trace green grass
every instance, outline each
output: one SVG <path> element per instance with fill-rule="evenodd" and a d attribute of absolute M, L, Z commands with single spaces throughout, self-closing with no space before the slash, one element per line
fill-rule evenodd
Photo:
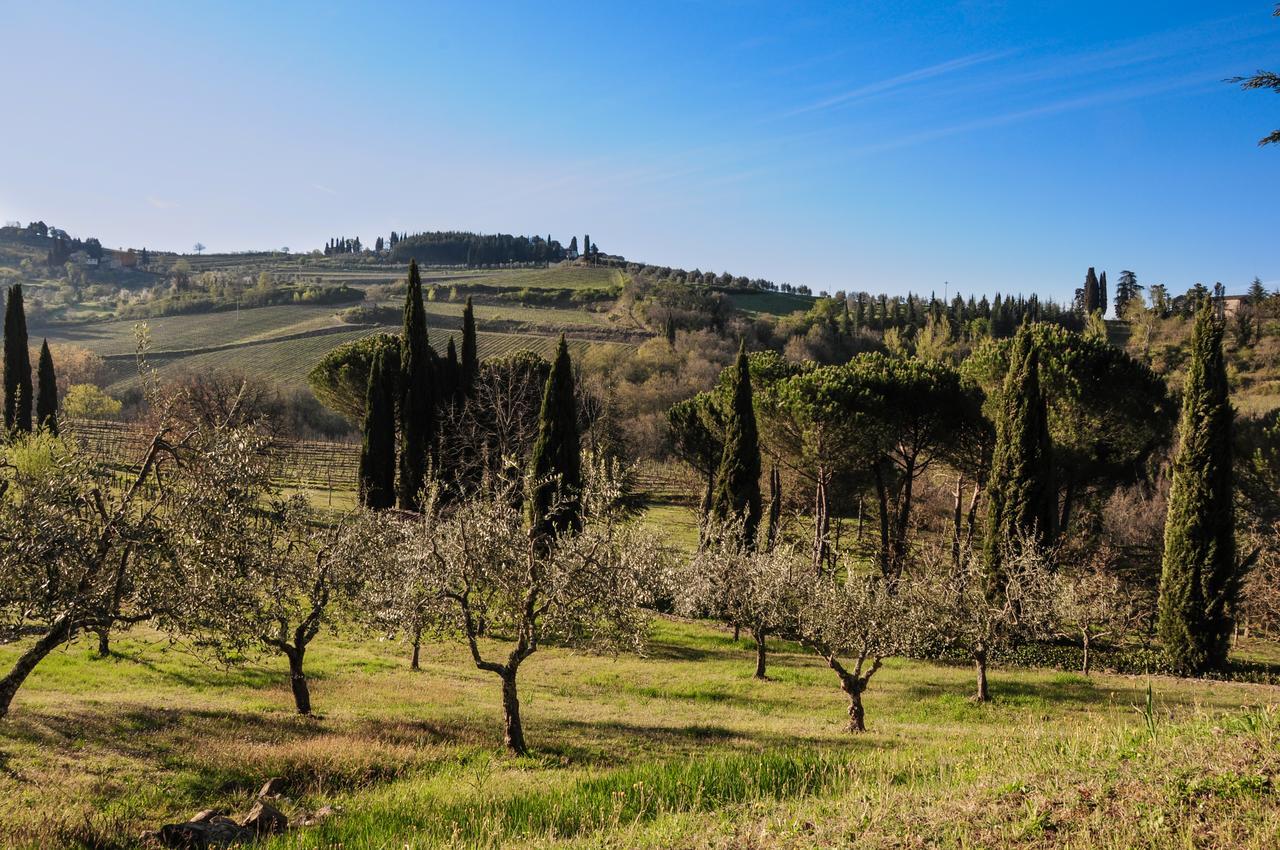
<path fill-rule="evenodd" d="M 1147 679 L 996 669 L 988 706 L 971 702 L 969 669 L 892 660 L 866 693 L 869 733 L 854 737 L 843 731 L 845 702 L 829 669 L 791 644 L 772 642 L 769 681 L 753 680 L 751 651 L 719 627 L 658 619 L 647 657 L 599 658 L 544 648 L 522 668 L 521 691 L 531 758 L 503 754 L 497 680 L 473 667 L 457 644 L 428 645 L 420 674 L 410 672 L 404 647 L 375 638 L 321 634 L 308 656 L 318 717 L 302 720 L 291 713 L 285 664 L 271 657 L 234 671 L 207 665 L 145 629 L 116 639 L 117 656 L 98 661 L 83 642 L 57 653 L 34 673 L 0 728 L 0 845 L 11 847 L 131 846 L 118 839 L 215 805 L 245 811 L 265 777 L 283 776 L 289 788 L 283 809 L 294 816 L 328 803 L 340 808 L 333 819 L 271 842 L 269 848 L 586 847 L 1135 847 L 1271 847 L 1280 832 L 1280 810 L 1271 778 L 1280 772 L 1280 719 L 1276 688 L 1155 678 L 1154 736 L 1140 715 Z M 0 663 L 11 662 L 17 647 L 0 647 Z"/>
<path fill-rule="evenodd" d="M 803 295 L 777 292 L 734 293 L 728 296 L 734 307 L 747 313 L 758 314 L 786 315 L 798 311 L 806 311 L 813 305 L 815 298 Z"/>

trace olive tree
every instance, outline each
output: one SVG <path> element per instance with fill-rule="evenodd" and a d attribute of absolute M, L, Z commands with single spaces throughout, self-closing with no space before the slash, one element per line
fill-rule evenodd
<path fill-rule="evenodd" d="M 1087 676 L 1091 669 L 1091 650 L 1094 641 L 1099 639 L 1120 640 L 1133 628 L 1140 614 L 1135 590 L 1105 566 L 1105 553 L 1100 553 L 1100 561 L 1062 568 L 1050 577 L 1049 599 L 1052 628 L 1058 635 L 1078 641 L 1082 651 L 1081 671 Z"/>
<path fill-rule="evenodd" d="M 809 565 L 797 560 L 795 551 L 785 543 L 764 551 L 744 546 L 740 535 L 717 529 L 709 537 L 709 541 L 686 566 L 677 587 L 677 610 L 688 616 L 710 616 L 749 630 L 755 643 L 756 657 L 755 678 L 766 679 L 766 637 L 789 629 L 795 620 L 795 590 L 802 574 L 813 570 Z"/>
<path fill-rule="evenodd" d="M 241 661 L 261 652 L 279 652 L 288 662 L 291 689 L 298 714 L 309 715 L 313 708 L 303 662 L 310 644 L 326 626 L 332 629 L 360 597 L 364 582 L 389 542 L 395 527 L 377 521 L 366 511 L 330 519 L 313 510 L 303 496 L 296 496 L 255 507 L 253 521 L 236 523 L 240 533 L 233 543 L 213 550 L 192 549 L 184 554 L 184 572 L 192 577 L 182 622 L 184 630 L 198 638 L 198 644 L 225 661 Z M 194 539 L 217 539 L 230 533 L 227 516 L 187 512 L 176 521 L 182 533 Z"/>
<path fill-rule="evenodd" d="M 866 575 L 850 574 L 846 571 L 843 576 L 834 572 L 801 574 L 791 594 L 795 601 L 796 633 L 801 643 L 824 660 L 837 676 L 842 690 L 848 698 L 849 732 L 866 731 L 863 694 L 886 657 L 909 652 L 922 635 L 921 609 L 915 595 L 902 586 L 903 582 L 892 582 L 881 574 Z"/>
<path fill-rule="evenodd" d="M 199 554 L 240 548 L 267 479 L 261 440 L 252 431 L 218 426 L 183 429 L 170 422 L 157 428 L 140 456 L 121 471 L 97 462 L 71 441 L 44 434 L 11 442 L 0 450 L 0 618 L 4 632 L 15 636 L 36 632 L 36 641 L 24 650 L 0 682 L 0 717 L 5 716 L 20 685 L 49 653 L 87 631 L 103 631 L 152 619 L 165 630 L 182 630 L 191 586 L 198 579 L 186 567 L 197 562 Z M 189 523 L 205 525 L 212 533 L 198 538 L 182 533 Z"/>
<path fill-rule="evenodd" d="M 594 507 L 599 500 L 590 497 L 581 531 L 556 537 L 552 546 L 533 541 L 525 529 L 521 511 L 501 494 L 494 497 L 470 496 L 443 507 L 434 506 L 406 524 L 404 542 L 388 555 L 389 564 L 372 593 L 371 607 L 379 610 L 383 622 L 426 616 L 432 631 L 464 641 L 477 668 L 495 674 L 501 682 L 506 747 L 515 754 L 527 753 L 517 686 L 520 666 L 540 648 L 552 642 L 605 653 L 643 650 L 649 620 L 645 607 L 664 591 L 658 568 L 661 561 L 650 534 Z"/>
<path fill-rule="evenodd" d="M 930 640 L 937 647 L 954 649 L 965 653 L 973 663 L 976 676 L 975 701 L 989 701 L 988 667 L 993 655 L 1022 638 L 1046 631 L 1051 615 L 1051 580 L 1045 556 L 1030 540 L 1007 544 L 1005 552 L 1005 570 L 999 581 L 988 581 L 981 552 L 963 552 L 961 569 L 925 568 L 918 579 L 912 582 L 910 592 L 917 597 L 912 604 L 927 612 Z"/>

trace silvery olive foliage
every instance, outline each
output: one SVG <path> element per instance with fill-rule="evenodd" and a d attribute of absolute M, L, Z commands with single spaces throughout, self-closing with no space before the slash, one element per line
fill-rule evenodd
<path fill-rule="evenodd" d="M 797 592 L 814 568 L 798 556 L 794 547 L 786 542 L 765 550 L 744 546 L 739 523 L 731 522 L 708 528 L 708 542 L 688 563 L 682 572 L 675 596 L 676 610 L 684 616 L 713 618 L 744 629 L 752 636 L 756 645 L 756 678 L 764 678 L 766 673 L 765 637 L 793 630 L 798 604 Z"/>
<path fill-rule="evenodd" d="M 849 732 L 865 732 L 865 714 L 862 695 L 885 658 L 911 653 L 926 636 L 925 611 L 913 589 L 910 575 L 891 582 L 882 575 L 851 572 L 847 564 L 845 569 L 833 572 L 810 572 L 796 590 L 796 628 L 798 640 L 825 661 L 837 676 L 849 702 Z"/>
<path fill-rule="evenodd" d="M 973 661 L 977 678 L 976 701 L 983 702 L 988 699 L 987 666 L 992 654 L 1019 639 L 1044 636 L 1053 632 L 1053 603 L 1052 554 L 1040 548 L 1030 538 L 1006 544 L 1001 562 L 1008 565 L 999 581 L 992 581 L 986 573 L 983 553 L 972 550 L 962 551 L 959 569 L 942 569 L 942 554 L 938 553 L 937 563 L 922 570 L 908 590 L 919 598 L 916 604 L 926 613 L 930 641 L 939 649 L 949 648 L 963 651 Z"/>
<path fill-rule="evenodd" d="M 171 419 L 159 425 L 141 456 L 122 468 L 100 464 L 78 449 L 73 434 L 58 439 L 44 433 L 12 441 L 0 449 L 3 466 L 0 502 L 0 614 L 5 630 L 13 636 L 36 632 L 39 636 L 0 682 L 0 717 L 27 675 L 51 650 L 88 630 L 103 630 L 147 620 L 172 631 L 182 630 L 193 583 L 200 582 L 200 572 L 188 568 L 202 557 L 241 549 L 252 511 L 267 482 L 260 439 L 249 429 L 189 427 Z"/>
<path fill-rule="evenodd" d="M 584 499 L 584 523 L 580 532 L 562 534 L 550 540 L 530 538 L 521 510 L 507 495 L 479 495 L 444 505 L 429 500 L 419 517 L 385 520 L 402 524 L 402 540 L 386 557 L 386 566 L 368 592 L 369 608 L 387 626 L 408 630 L 423 622 L 429 635 L 464 641 L 477 668 L 497 674 L 502 681 L 507 747 L 520 754 L 526 751 L 519 715 L 515 676 L 522 662 L 548 643 L 603 653 L 643 652 L 652 604 L 670 592 L 664 558 L 651 533 L 604 506 L 618 502 L 608 482 L 591 482 Z"/>
<path fill-rule="evenodd" d="M 278 652 L 288 659 L 295 702 L 299 713 L 309 714 L 312 706 L 303 664 L 308 647 L 324 628 L 336 629 L 339 622 L 355 620 L 355 608 L 368 578 L 385 551 L 396 539 L 396 529 L 371 512 L 357 511 L 335 518 L 319 514 L 302 495 L 244 505 L 243 513 L 225 512 L 211 517 L 199 512 L 184 512 L 176 524 L 190 540 L 219 541 L 217 546 L 190 547 L 177 553 L 183 569 L 190 579 L 181 626 L 195 646 L 228 663 L 243 660 L 263 652 Z"/>

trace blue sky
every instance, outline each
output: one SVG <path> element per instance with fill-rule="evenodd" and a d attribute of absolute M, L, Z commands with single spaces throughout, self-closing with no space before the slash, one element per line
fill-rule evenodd
<path fill-rule="evenodd" d="M 1267 92 L 1242 92 L 1221 82 L 1226 76 L 1280 66 L 1280 24 L 1269 2 L 964 2 L 931 4 L 734 2 L 375 4 L 30 4 L 8 1 L 0 41 L 6 122 L 0 133 L 0 219 L 42 219 L 108 244 L 185 250 L 198 240 L 214 250 L 319 247 L 331 234 L 372 238 L 393 230 L 452 229 L 591 236 L 605 250 L 643 261 L 766 277 L 829 290 L 1023 292 L 1069 297 L 1089 265 L 1182 290 L 1199 280 L 1241 291 L 1255 275 L 1280 287 L 1280 147 L 1258 148 L 1255 140 L 1280 126 L 1280 99 Z"/>

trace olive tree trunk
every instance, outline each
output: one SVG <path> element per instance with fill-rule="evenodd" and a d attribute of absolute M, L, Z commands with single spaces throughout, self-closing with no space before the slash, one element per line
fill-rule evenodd
<path fill-rule="evenodd" d="M 985 650 L 979 650 L 974 653 L 974 659 L 977 682 L 976 701 L 980 702 L 987 702 L 989 699 L 989 694 L 987 674 L 987 654 Z"/>
<path fill-rule="evenodd" d="M 502 699 L 504 715 L 504 744 L 515 755 L 524 756 L 528 752 L 524 737 L 521 719 L 516 677 L 517 668 L 508 666 L 500 675 L 502 684 Z"/>
<path fill-rule="evenodd" d="M 0 681 L 0 719 L 7 716 L 11 703 L 18 690 L 35 667 L 57 647 L 68 640 L 74 631 L 72 622 L 64 617 L 56 620 L 39 640 L 19 657 L 10 670 Z"/>
<path fill-rule="evenodd" d="M 882 660 L 877 657 L 873 659 L 871 665 L 863 672 L 866 656 L 859 658 L 853 672 L 844 667 L 836 656 L 827 654 L 826 659 L 830 667 L 837 675 L 840 681 L 841 689 L 846 695 L 849 701 L 847 730 L 851 733 L 861 733 L 866 731 L 865 718 L 865 711 L 862 700 L 862 696 L 868 685 L 871 678 L 881 666 Z"/>
<path fill-rule="evenodd" d="M 755 643 L 756 651 L 756 666 L 754 676 L 757 679 L 763 680 L 767 678 L 766 673 L 766 633 L 762 630 L 753 630 L 752 633 Z"/>
<path fill-rule="evenodd" d="M 421 625 L 415 625 L 413 633 L 412 644 L 412 652 L 410 669 L 416 671 L 420 670 L 420 653 L 422 629 Z"/>
<path fill-rule="evenodd" d="M 301 646 L 291 646 L 283 650 L 289 662 L 290 684 L 297 712 L 301 715 L 310 715 L 312 710 L 308 681 L 304 671 L 303 664 L 305 653 L 305 645 Z"/>

